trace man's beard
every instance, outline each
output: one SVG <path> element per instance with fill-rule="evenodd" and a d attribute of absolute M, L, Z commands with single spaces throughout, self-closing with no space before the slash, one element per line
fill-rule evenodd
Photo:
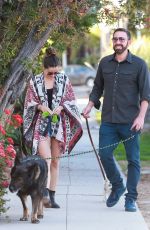
<path fill-rule="evenodd" d="M 114 45 L 113 48 L 116 54 L 121 54 L 127 49 L 128 45 L 128 43 L 126 46 L 120 45 Z M 121 49 L 119 48 L 114 48 L 119 46 L 123 47 Z"/>

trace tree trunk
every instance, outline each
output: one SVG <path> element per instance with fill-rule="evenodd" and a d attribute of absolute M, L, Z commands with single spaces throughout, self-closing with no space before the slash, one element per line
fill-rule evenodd
<path fill-rule="evenodd" d="M 10 73 L 8 77 L 8 79 L 5 85 L 4 86 L 3 92 L 0 98 L 0 110 L 2 110 L 9 106 L 10 104 L 14 103 L 16 99 L 20 96 L 24 89 L 31 74 L 24 68 L 23 64 L 22 64 L 24 60 L 28 59 L 33 60 L 39 53 L 41 49 L 47 40 L 51 31 L 52 31 L 53 27 L 49 26 L 46 31 L 42 34 L 39 40 L 35 38 L 35 34 L 37 31 L 37 27 L 35 26 L 30 32 L 24 44 L 17 57 L 16 57 L 11 65 L 10 69 Z"/>

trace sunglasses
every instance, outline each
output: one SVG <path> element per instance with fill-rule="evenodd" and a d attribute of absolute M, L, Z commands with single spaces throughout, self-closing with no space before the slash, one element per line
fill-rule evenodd
<path fill-rule="evenodd" d="M 124 42 L 126 39 L 122 37 L 113 37 L 112 40 L 113 42 L 117 42 L 119 39 L 120 42 Z"/>
<path fill-rule="evenodd" d="M 54 74 L 54 76 L 58 74 L 58 72 L 48 72 L 48 74 L 46 75 L 53 76 Z"/>

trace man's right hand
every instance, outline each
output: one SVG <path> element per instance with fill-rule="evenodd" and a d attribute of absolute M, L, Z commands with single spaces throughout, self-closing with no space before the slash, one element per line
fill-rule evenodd
<path fill-rule="evenodd" d="M 94 105 L 95 104 L 91 101 L 89 101 L 88 105 L 83 109 L 82 114 L 84 118 L 89 118 L 90 117 L 90 113 L 92 108 Z"/>

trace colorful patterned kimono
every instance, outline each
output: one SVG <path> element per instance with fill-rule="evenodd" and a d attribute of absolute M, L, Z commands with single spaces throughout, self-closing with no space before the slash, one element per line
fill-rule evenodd
<path fill-rule="evenodd" d="M 60 115 L 60 120 L 56 123 L 51 123 L 51 136 L 56 138 L 59 142 L 63 153 L 66 152 L 70 153 L 73 148 L 82 135 L 83 132 L 81 122 L 80 114 L 78 108 L 76 104 L 75 97 L 71 84 L 67 76 L 62 73 L 58 73 L 55 77 L 55 80 L 53 89 L 52 106 L 52 110 L 60 105 L 64 107 Z M 36 154 L 38 146 L 39 140 L 43 137 L 47 127 L 49 120 L 48 118 L 43 118 L 41 112 L 37 108 L 39 104 L 44 105 L 48 107 L 48 99 L 47 94 L 44 83 L 44 78 L 43 74 L 39 74 L 31 79 L 27 91 L 25 100 L 24 111 L 24 122 L 23 127 L 24 133 L 24 137 L 26 144 L 32 148 L 32 154 Z"/>

